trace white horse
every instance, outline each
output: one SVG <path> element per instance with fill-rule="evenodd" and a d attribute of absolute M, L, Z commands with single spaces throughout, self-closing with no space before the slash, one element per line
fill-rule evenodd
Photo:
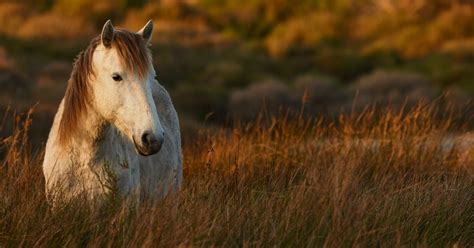
<path fill-rule="evenodd" d="M 120 29 L 115 29 L 110 21 L 105 22 L 101 35 L 92 40 L 88 48 L 80 53 L 75 62 L 65 95 L 60 105 L 48 138 L 43 165 L 43 171 L 46 181 L 46 190 L 48 198 L 67 200 L 86 192 L 88 199 L 99 200 L 113 191 L 125 196 L 148 196 L 154 199 L 159 199 L 180 188 L 182 180 L 182 162 L 181 141 L 178 117 L 167 91 L 159 84 L 153 67 L 151 54 L 147 48 L 153 32 L 153 24 L 150 20 L 139 32 L 135 33 Z"/>

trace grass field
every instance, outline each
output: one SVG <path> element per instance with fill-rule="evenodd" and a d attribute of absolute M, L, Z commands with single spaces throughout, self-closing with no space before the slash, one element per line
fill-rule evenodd
<path fill-rule="evenodd" d="M 285 246 L 303 247 L 378 246 L 385 247 L 400 246 L 445 247 L 449 246 L 472 247 L 474 243 L 474 166 L 470 149 L 447 146 L 443 140 L 454 132 L 461 133 L 467 129 L 464 124 L 453 121 L 455 117 L 439 119 L 433 107 L 418 107 L 404 114 L 387 111 L 381 116 L 376 116 L 371 110 L 356 116 L 340 117 L 337 121 L 307 120 L 282 116 L 266 124 L 236 125 L 232 128 L 215 130 L 202 130 L 193 141 L 186 141 L 184 149 L 184 184 L 180 193 L 154 205 L 144 202 L 137 207 L 131 207 L 119 199 L 112 199 L 100 208 L 95 208 L 80 200 L 64 206 L 55 211 L 50 211 L 43 192 L 44 184 L 41 168 L 42 152 L 30 152 L 27 135 L 31 121 L 28 117 L 18 118 L 15 130 L 10 136 L 0 140 L 1 155 L 0 166 L 0 246 L 33 246 L 52 247 L 61 246 L 124 247 L 150 245 L 173 246 Z"/>

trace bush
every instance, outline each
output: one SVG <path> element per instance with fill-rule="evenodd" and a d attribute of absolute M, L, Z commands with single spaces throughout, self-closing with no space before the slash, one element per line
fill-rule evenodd
<path fill-rule="evenodd" d="M 466 4 L 453 4 L 450 8 L 440 13 L 434 21 L 428 25 L 426 34 L 424 34 L 432 45 L 434 49 L 437 49 L 443 45 L 443 44 L 452 40 L 462 39 L 474 34 L 474 6 Z"/>
<path fill-rule="evenodd" d="M 0 47 L 0 68 L 8 68 L 12 66 L 12 62 L 10 57 L 7 54 L 6 50 L 2 47 Z"/>
<path fill-rule="evenodd" d="M 363 47 L 366 52 L 370 52 L 393 50 L 407 58 L 420 57 L 436 51 L 442 47 L 447 42 L 458 39 L 463 39 L 471 37 L 474 31 L 472 24 L 474 21 L 474 5 L 467 3 L 461 3 L 457 1 L 433 1 L 434 3 L 427 1 L 421 1 L 415 4 L 408 1 L 401 1 L 397 2 L 393 1 L 388 5 L 380 4 L 369 12 L 358 15 L 355 19 L 351 29 L 351 37 L 364 41 Z"/>
<path fill-rule="evenodd" d="M 295 97 L 289 87 L 282 82 L 274 79 L 267 79 L 263 81 L 255 83 L 244 89 L 232 92 L 229 101 L 229 111 L 232 118 L 236 120 L 251 121 L 255 120 L 259 113 L 265 113 L 269 117 L 273 116 L 279 113 L 280 110 L 285 111 L 289 109 L 293 109 L 296 104 Z"/>
<path fill-rule="evenodd" d="M 321 71 L 327 74 L 336 76 L 342 80 L 350 80 L 362 74 L 373 70 L 373 67 L 377 64 L 376 60 L 376 56 L 365 56 L 359 52 L 359 51 L 349 47 L 331 46 L 329 47 L 322 47 L 316 51 L 316 53 L 313 59 L 316 67 Z"/>
<path fill-rule="evenodd" d="M 126 0 L 103 0 L 99 1 L 91 0 L 55 0 L 54 6 L 53 10 L 57 13 L 59 13 L 70 18 L 78 18 L 86 20 L 93 25 L 96 25 L 96 27 L 102 27 L 103 23 L 108 19 L 116 19 L 123 15 L 126 7 Z"/>
<path fill-rule="evenodd" d="M 17 35 L 22 38 L 27 39 L 56 40 L 69 40 L 90 38 L 92 36 L 96 33 L 95 29 L 91 23 L 79 18 L 66 16 L 52 12 L 48 12 L 46 13 L 31 17 L 24 22 L 20 27 Z"/>
<path fill-rule="evenodd" d="M 454 55 L 458 57 L 469 59 L 474 58 L 474 37 L 472 38 L 460 39 L 456 39 L 445 43 L 442 48 L 442 51 L 445 53 Z"/>
<path fill-rule="evenodd" d="M 178 44 L 188 46 L 193 46 L 212 43 L 219 38 L 217 33 L 209 27 L 204 17 L 197 11 L 195 7 L 180 1 L 164 1 L 158 2 L 150 2 L 141 8 L 137 9 L 129 9 L 122 25 L 133 30 L 139 30 L 151 18 L 154 22 L 154 33 L 156 34 L 153 39 L 154 44 L 159 42 L 165 43 L 169 43 L 174 45 Z"/>
<path fill-rule="evenodd" d="M 234 87 L 242 85 L 242 81 L 245 80 L 245 76 L 246 72 L 241 64 L 235 61 L 220 60 L 216 63 L 210 62 L 206 67 L 199 77 L 199 81 L 204 82 L 209 86 L 230 87 Z"/>
<path fill-rule="evenodd" d="M 284 55 L 293 49 L 297 48 L 313 48 L 317 46 L 321 40 L 332 38 L 337 35 L 338 18 L 330 12 L 316 12 L 302 16 L 297 16 L 276 26 L 266 39 L 264 43 L 270 54 L 277 57 Z"/>
<path fill-rule="evenodd" d="M 211 117 L 211 120 L 215 122 L 224 122 L 226 110 L 226 99 L 227 95 L 224 89 L 217 87 L 207 87 L 200 85 L 182 84 L 177 86 L 177 88 L 172 91 L 172 98 L 175 99 L 174 103 L 179 113 L 184 113 L 195 118 L 197 120 L 203 121 Z"/>
<path fill-rule="evenodd" d="M 304 102 L 305 106 L 304 105 L 305 114 L 314 117 L 324 115 L 322 114 L 331 115 L 337 113 L 339 105 L 347 99 L 342 89 L 334 79 L 330 77 L 310 75 L 304 75 L 296 78 L 294 82 L 297 98 Z"/>
<path fill-rule="evenodd" d="M 182 2 L 178 1 L 173 1 L 169 3 L 157 2 L 150 2 L 141 8 L 137 9 L 132 9 L 128 11 L 124 23 L 128 26 L 135 28 L 141 28 L 148 20 L 152 19 L 155 21 L 163 20 L 174 21 L 182 21 L 182 20 L 191 18 L 195 15 L 193 8 Z"/>
<path fill-rule="evenodd" d="M 36 75 L 36 86 L 34 94 L 37 99 L 41 99 L 42 106 L 48 103 L 54 106 L 59 103 L 61 98 L 63 97 L 72 68 L 72 64 L 64 62 L 58 61 L 53 61 L 42 66 Z"/>
<path fill-rule="evenodd" d="M 13 104 L 16 106 L 24 105 L 23 106 L 31 104 L 34 100 L 31 97 L 31 87 L 32 83 L 28 80 L 21 74 L 12 69 L 8 68 L 0 68 L 0 105 L 8 105 Z"/>
<path fill-rule="evenodd" d="M 376 71 L 360 78 L 349 87 L 348 93 L 356 98 L 347 103 L 349 106 L 353 101 L 356 105 L 356 110 L 360 111 L 366 106 L 375 104 L 381 107 L 389 105 L 396 109 L 401 107 L 405 104 L 408 106 L 413 106 L 421 100 L 433 100 L 437 95 L 437 91 L 429 80 L 419 74 L 409 72 L 393 71 Z"/>
<path fill-rule="evenodd" d="M 242 1 L 234 0 L 225 1 L 215 0 L 205 0 L 200 3 L 200 8 L 204 11 L 210 22 L 216 27 L 220 29 L 228 29 L 237 34 L 245 38 L 263 38 L 282 18 L 283 20 L 287 14 L 293 10 L 295 6 L 292 2 L 285 0 L 276 0 L 272 1 L 260 0 L 255 0 L 247 1 L 243 5 Z"/>
<path fill-rule="evenodd" d="M 18 3 L 6 2 L 8 3 L 0 3 L 0 34 L 4 34 L 10 36 L 16 35 L 18 31 L 19 26 L 26 20 L 31 13 L 30 9 L 26 5 Z"/>

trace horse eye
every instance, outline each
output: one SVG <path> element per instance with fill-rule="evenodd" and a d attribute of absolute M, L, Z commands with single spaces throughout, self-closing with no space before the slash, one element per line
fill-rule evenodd
<path fill-rule="evenodd" d="M 158 81 L 158 75 L 155 74 L 154 79 Z"/>
<path fill-rule="evenodd" d="M 119 82 L 117 81 L 122 81 L 122 77 L 121 76 L 117 74 L 113 74 L 112 77 L 113 80 Z"/>

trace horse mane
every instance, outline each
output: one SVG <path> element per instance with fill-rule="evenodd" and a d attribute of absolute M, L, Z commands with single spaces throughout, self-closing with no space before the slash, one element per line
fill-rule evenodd
<path fill-rule="evenodd" d="M 90 90 L 89 83 L 91 76 L 95 76 L 92 63 L 93 54 L 96 48 L 101 42 L 100 35 L 92 40 L 87 48 L 79 53 L 74 62 L 72 71 L 65 94 L 63 106 L 63 112 L 59 127 L 59 141 L 62 145 L 68 142 L 72 133 L 77 132 L 79 119 L 85 115 L 90 104 L 92 96 Z M 133 73 L 137 73 L 141 79 L 146 75 L 151 65 L 151 56 L 148 47 L 147 41 L 139 34 L 134 33 L 121 29 L 116 29 L 114 37 L 111 46 L 117 49 L 121 61 L 125 68 Z"/>

